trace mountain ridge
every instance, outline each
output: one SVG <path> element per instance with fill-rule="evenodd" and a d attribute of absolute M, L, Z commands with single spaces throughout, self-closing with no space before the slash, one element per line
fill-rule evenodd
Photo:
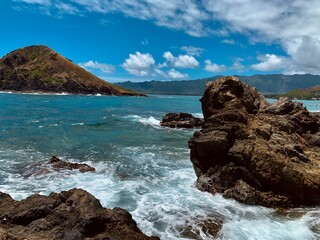
<path fill-rule="evenodd" d="M 309 88 L 320 84 L 320 75 L 303 74 L 299 75 L 267 74 L 265 75 L 258 74 L 250 76 L 244 76 L 234 75 L 238 78 L 243 82 L 257 88 L 260 93 L 267 94 L 283 94 L 296 89 L 300 89 Z M 202 95 L 204 91 L 205 86 L 208 82 L 213 81 L 221 77 L 221 75 L 217 76 L 206 78 L 192 80 L 170 81 L 156 81 L 156 80 L 140 82 L 136 82 L 126 81 L 128 82 L 115 83 L 116 85 L 131 89 L 142 93 L 149 94 L 161 94 L 184 95 Z"/>
<path fill-rule="evenodd" d="M 135 92 L 113 84 L 111 84 L 97 77 L 56 52 L 48 47 L 43 45 L 34 45 L 14 50 L 7 54 L 0 59 L 0 91 L 32 92 L 57 93 L 65 92 L 75 94 L 91 94 L 114 95 L 142 95 Z"/>

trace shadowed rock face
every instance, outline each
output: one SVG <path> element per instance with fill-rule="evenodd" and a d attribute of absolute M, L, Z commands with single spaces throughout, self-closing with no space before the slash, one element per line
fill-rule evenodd
<path fill-rule="evenodd" d="M 191 160 L 198 178 L 197 185 L 199 189 L 213 193 L 220 192 L 226 197 L 235 199 L 248 204 L 258 204 L 270 207 L 286 207 L 306 205 L 318 205 L 320 201 L 320 126 L 319 115 L 309 113 L 300 103 L 291 101 L 287 99 L 279 99 L 275 104 L 268 104 L 264 98 L 253 88 L 240 82 L 236 77 L 224 77 L 213 83 L 209 83 L 201 100 L 204 117 L 204 124 L 201 130 L 196 132 L 189 142 L 189 146 L 191 150 Z"/>
<path fill-rule="evenodd" d="M 53 240 L 57 239 L 61 240 L 102 239 L 137 240 L 160 239 L 156 237 L 148 237 L 141 232 L 130 214 L 126 210 L 119 208 L 109 209 L 103 208 L 98 200 L 89 193 L 81 189 L 74 189 L 58 193 L 52 193 L 48 196 L 33 195 L 22 201 L 15 201 L 9 195 L 0 192 L 0 239 L 12 239 Z"/>
<path fill-rule="evenodd" d="M 191 114 L 187 113 L 167 113 L 162 119 L 161 126 L 173 128 L 192 128 L 201 127 L 203 123 L 203 119 L 195 117 Z"/>

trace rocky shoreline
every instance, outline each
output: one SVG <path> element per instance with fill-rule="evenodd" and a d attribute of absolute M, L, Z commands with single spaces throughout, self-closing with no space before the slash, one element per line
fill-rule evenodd
<path fill-rule="evenodd" d="M 207 85 L 204 95 L 201 100 L 204 117 L 204 124 L 201 130 L 196 132 L 189 142 L 189 146 L 191 150 L 191 158 L 197 177 L 197 186 L 200 190 L 207 191 L 213 194 L 222 193 L 224 197 L 232 198 L 247 204 L 256 204 L 271 207 L 295 207 L 320 205 L 320 121 L 319 114 L 311 114 L 299 103 L 283 98 L 272 104 L 268 103 L 263 96 L 258 93 L 256 89 L 244 84 L 234 77 L 225 77 Z"/>
<path fill-rule="evenodd" d="M 82 189 L 72 189 L 58 193 L 52 193 L 48 196 L 44 196 L 35 194 L 21 201 L 15 201 L 7 194 L 0 192 L 0 239 L 21 240 L 19 239 L 46 240 L 51 240 L 55 239 L 64 240 L 79 240 L 83 239 L 90 240 L 108 239 L 121 240 L 156 240 L 160 238 L 156 237 L 149 237 L 142 233 L 133 219 L 130 213 L 125 210 L 120 208 L 108 209 L 102 207 L 99 201 L 94 196 Z"/>

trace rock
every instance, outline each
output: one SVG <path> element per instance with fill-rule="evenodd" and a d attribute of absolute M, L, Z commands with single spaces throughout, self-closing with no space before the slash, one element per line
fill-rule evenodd
<path fill-rule="evenodd" d="M 270 105 L 257 90 L 241 82 L 236 77 L 224 77 L 212 83 L 207 84 L 204 95 L 201 100 L 204 117 L 204 124 L 201 130 L 196 132 L 189 142 L 189 147 L 191 151 L 191 160 L 198 178 L 197 185 L 199 189 L 213 193 L 218 192 L 229 198 L 233 198 L 241 202 L 249 204 L 257 204 L 269 207 L 292 207 L 320 205 L 320 122 L 318 114 L 310 114 L 301 103 L 294 102 L 286 98 L 282 98 Z"/>
<path fill-rule="evenodd" d="M 43 196 L 36 194 L 20 201 L 13 200 L 9 195 L 0 192 L 0 239 L 45 239 L 76 240 L 87 239 L 85 240 L 112 239 L 119 239 L 123 240 L 128 239 L 132 240 L 149 239 L 160 239 L 156 237 L 149 237 L 143 234 L 137 226 L 130 213 L 125 210 L 120 208 L 108 209 L 102 207 L 99 201 L 91 194 L 81 189 L 72 189 L 58 193 L 52 193 L 48 196 Z"/>
<path fill-rule="evenodd" d="M 48 163 L 49 164 L 55 169 L 59 169 L 58 170 L 62 169 L 69 170 L 73 170 L 77 169 L 81 172 L 95 172 L 95 168 L 90 166 L 86 164 L 72 163 L 66 162 L 61 160 L 55 156 L 52 156 Z"/>
<path fill-rule="evenodd" d="M 187 113 L 167 113 L 162 119 L 161 126 L 173 128 L 192 128 L 201 127 L 203 124 L 203 119 L 195 117 L 191 114 Z"/>

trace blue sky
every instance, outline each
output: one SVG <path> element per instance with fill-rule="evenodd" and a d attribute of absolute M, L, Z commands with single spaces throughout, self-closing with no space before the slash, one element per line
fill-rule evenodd
<path fill-rule="evenodd" d="M 179 1 L 149 0 L 0 0 L 1 39 L 0 54 L 2 56 L 15 49 L 31 45 L 41 44 L 46 45 L 98 76 L 110 82 L 130 81 L 195 79 L 220 75 L 246 75 L 275 73 L 294 74 L 307 73 L 320 74 L 320 32 L 318 27 L 320 20 L 320 2 L 316 0 L 303 1 L 297 0 L 280 1 L 276 0 L 183 0 Z"/>

